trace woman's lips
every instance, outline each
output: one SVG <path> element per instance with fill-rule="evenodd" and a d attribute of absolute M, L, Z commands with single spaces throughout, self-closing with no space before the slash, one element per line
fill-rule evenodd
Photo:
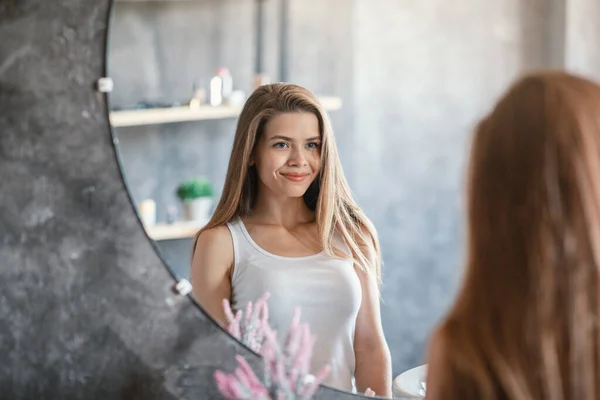
<path fill-rule="evenodd" d="M 285 178 L 293 182 L 301 182 L 305 180 L 309 175 L 310 174 L 304 173 L 288 173 L 286 174 L 282 174 Z"/>

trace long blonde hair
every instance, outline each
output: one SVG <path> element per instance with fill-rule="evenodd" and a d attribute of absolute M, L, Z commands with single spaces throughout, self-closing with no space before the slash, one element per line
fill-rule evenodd
<path fill-rule="evenodd" d="M 456 303 L 434 337 L 430 363 L 432 392 L 444 399 L 579 400 L 600 400 L 600 87 L 591 81 L 561 72 L 544 72 L 521 78 L 501 99 L 491 114 L 481 122 L 475 134 L 470 161 L 468 189 L 468 255 L 466 276 Z"/>
<path fill-rule="evenodd" d="M 380 280 L 380 249 L 376 231 L 372 224 L 353 199 L 350 190 L 343 174 L 330 121 L 325 111 L 313 94 L 302 86 L 286 83 L 263 85 L 256 89 L 246 101 L 239 118 L 222 195 L 214 213 L 207 225 L 198 232 L 194 244 L 194 249 L 199 235 L 204 231 L 249 214 L 254 204 L 258 188 L 258 176 L 254 166 L 249 166 L 251 157 L 268 121 L 278 114 L 292 112 L 306 112 L 314 114 L 318 120 L 321 139 L 321 172 L 303 197 L 306 205 L 315 212 L 320 241 L 324 251 L 331 256 L 338 256 L 339 252 L 335 247 L 333 241 L 334 234 L 340 234 L 349 247 L 353 258 L 360 268 Z M 366 246 L 373 246 L 375 253 L 375 265 L 371 265 L 365 250 Z"/>

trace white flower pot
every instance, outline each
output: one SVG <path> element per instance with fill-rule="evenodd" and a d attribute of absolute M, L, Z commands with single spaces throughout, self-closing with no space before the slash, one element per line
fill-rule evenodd
<path fill-rule="evenodd" d="M 184 201 L 183 204 L 184 216 L 185 220 L 192 221 L 204 221 L 209 219 L 210 211 L 212 204 L 212 198 L 207 197 L 203 197 L 192 200 Z"/>

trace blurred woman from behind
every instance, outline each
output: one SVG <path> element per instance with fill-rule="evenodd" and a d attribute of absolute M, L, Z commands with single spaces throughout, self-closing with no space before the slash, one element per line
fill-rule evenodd
<path fill-rule="evenodd" d="M 450 311 L 432 336 L 428 359 L 427 400 L 475 399 L 480 400 L 597 400 L 600 396 L 600 87 L 587 79 L 561 72 L 543 72 L 522 77 L 507 91 L 487 117 L 478 124 L 472 145 L 468 175 L 466 272 L 459 295 Z"/>

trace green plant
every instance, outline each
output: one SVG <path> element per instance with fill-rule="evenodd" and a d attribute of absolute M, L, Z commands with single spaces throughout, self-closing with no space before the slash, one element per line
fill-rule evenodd
<path fill-rule="evenodd" d="M 203 178 L 196 178 L 181 182 L 178 186 L 176 190 L 176 194 L 178 198 L 182 201 L 186 201 L 193 200 L 198 198 L 207 197 L 213 197 L 213 188 L 211 184 L 207 179 Z"/>

